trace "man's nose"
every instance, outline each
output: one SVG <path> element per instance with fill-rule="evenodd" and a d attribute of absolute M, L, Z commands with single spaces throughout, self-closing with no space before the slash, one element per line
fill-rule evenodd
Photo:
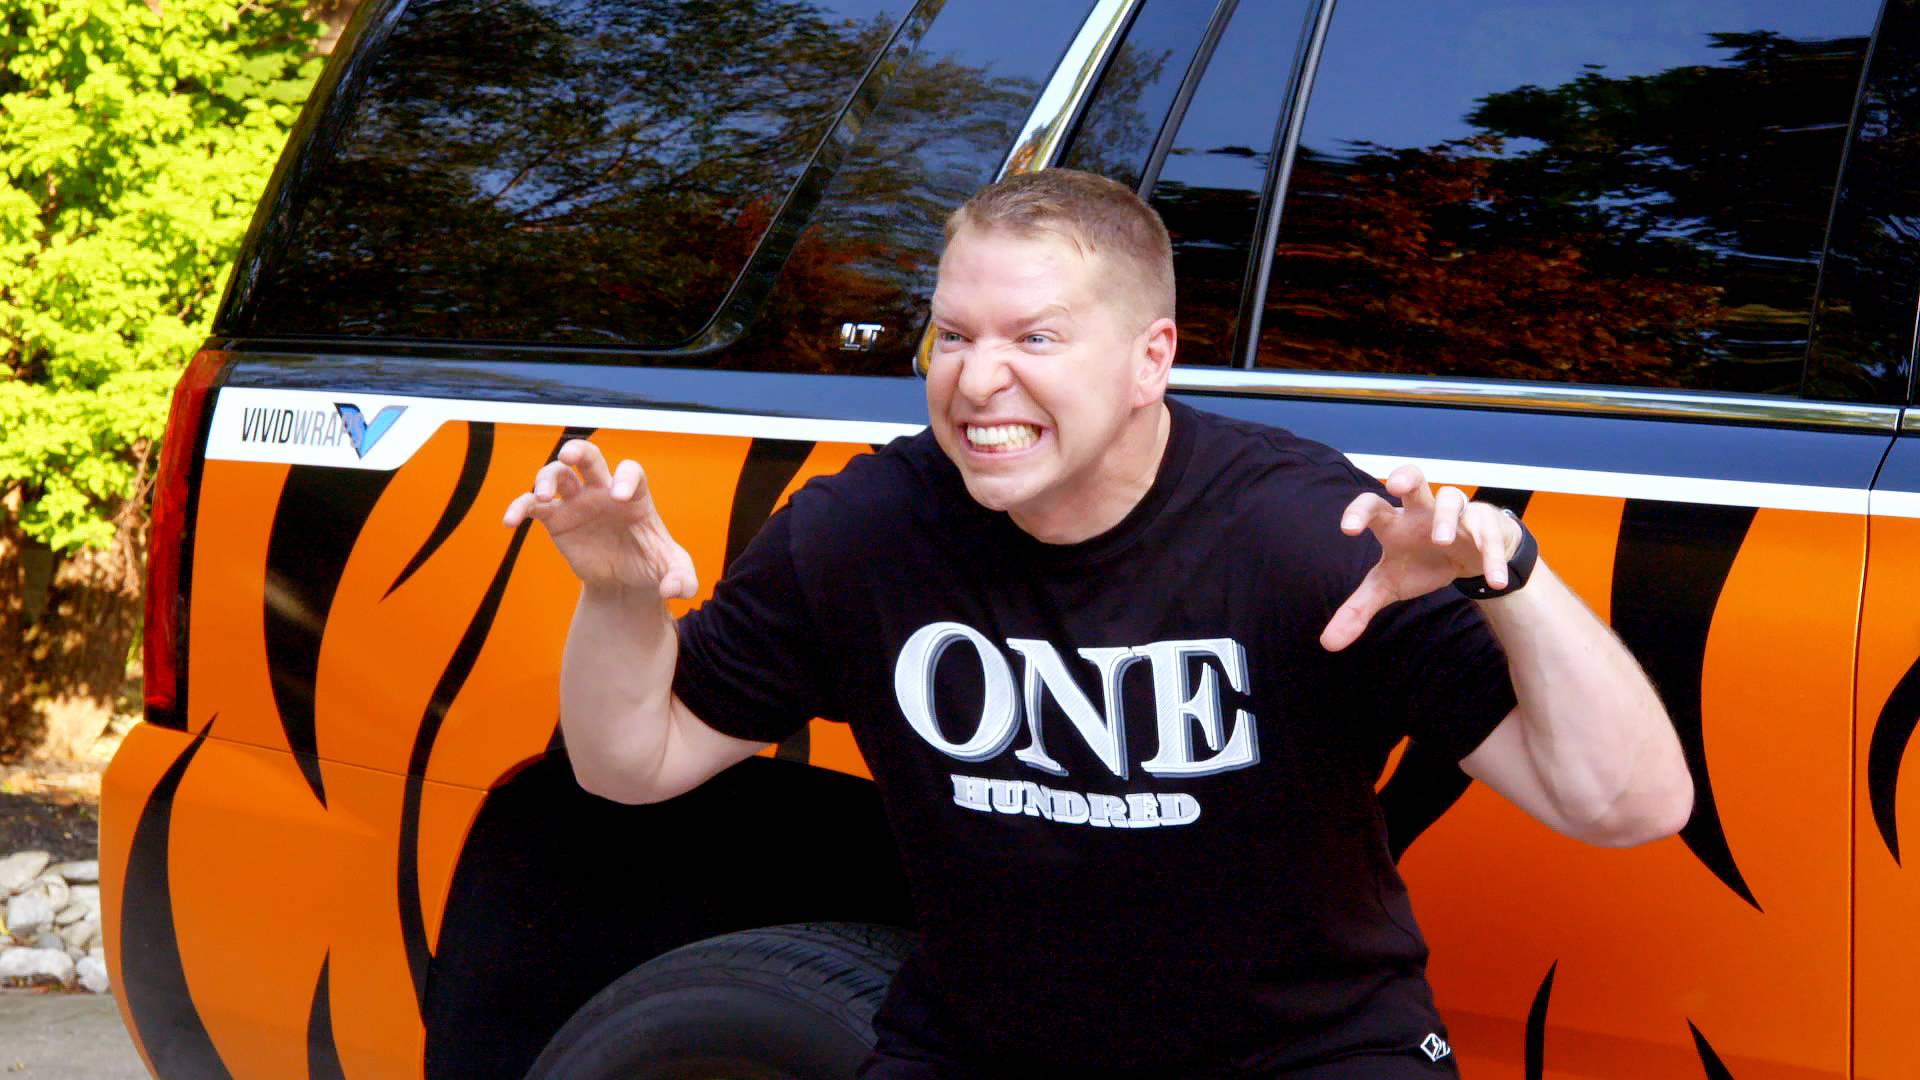
<path fill-rule="evenodd" d="M 982 406 L 1011 382 L 1010 368 L 999 347 L 991 343 L 977 342 L 962 355 L 957 391 L 968 402 Z"/>

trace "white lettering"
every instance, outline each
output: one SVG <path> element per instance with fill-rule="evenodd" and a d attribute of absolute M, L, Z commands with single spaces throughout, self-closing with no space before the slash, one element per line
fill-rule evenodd
<path fill-rule="evenodd" d="M 954 799 L 956 804 L 973 810 L 986 811 L 991 809 L 988 801 L 986 780 L 982 778 L 955 774 L 950 776 L 955 788 Z"/>
<path fill-rule="evenodd" d="M 1154 757 L 1141 763 L 1144 770 L 1155 775 L 1202 776 L 1250 766 L 1258 762 L 1258 743 L 1253 715 L 1236 709 L 1232 736 L 1223 738 L 1219 691 L 1213 666 L 1203 666 L 1198 688 L 1189 693 L 1188 659 L 1210 657 L 1219 660 L 1233 689 L 1246 692 L 1247 664 L 1245 650 L 1230 638 L 1159 642 L 1141 647 L 1152 663 L 1160 747 Z M 1216 754 L 1205 760 L 1195 759 L 1191 729 L 1197 722 L 1208 748 Z"/>
<path fill-rule="evenodd" d="M 1159 806 L 1159 820 L 1162 825 L 1189 824 L 1200 816 L 1200 807 L 1196 798 L 1186 793 L 1163 793 L 1157 795 Z"/>
<path fill-rule="evenodd" d="M 1104 828 L 1148 828 L 1189 824 L 1201 817 L 1200 803 L 1194 796 L 1184 793 L 1129 792 L 1121 796 L 1058 790 L 1030 781 L 997 779 L 953 774 L 954 804 L 969 810 L 1012 817 L 1027 816 L 1066 825 L 1087 825 Z"/>
<path fill-rule="evenodd" d="M 1239 694 L 1249 693 L 1248 661 L 1244 648 L 1230 638 L 1165 641 L 1134 647 L 1086 648 L 1077 652 L 1098 671 L 1104 709 L 1097 707 L 1075 681 L 1054 645 L 1037 639 L 1008 639 L 1007 646 L 1025 660 L 1020 693 L 1016 697 L 1010 664 L 993 643 L 973 628 L 953 621 L 925 625 L 907 639 L 895 663 L 894 684 L 900 708 L 910 728 L 940 752 L 963 761 L 983 761 L 1004 752 L 1019 731 L 1023 706 L 1029 742 L 1014 754 L 1024 764 L 1059 777 L 1068 771 L 1047 750 L 1041 718 L 1048 693 L 1092 753 L 1118 779 L 1130 776 L 1122 685 L 1128 668 L 1140 660 L 1150 661 L 1159 746 L 1153 756 L 1139 763 L 1146 772 L 1160 776 L 1203 776 L 1257 765 L 1260 756 L 1256 717 L 1245 709 L 1235 708 L 1230 730 L 1222 714 L 1220 675 Z M 980 662 L 983 691 L 979 719 L 971 737 L 958 741 L 948 738 L 934 713 L 938 668 L 945 651 L 961 640 L 971 644 Z M 1089 822 L 1098 826 L 1127 813 L 1109 814 L 1090 803 Z M 1201 757 L 1193 737 L 1196 726 L 1210 756 Z M 1190 664 L 1201 660 L 1197 683 L 1190 676 Z"/>
<path fill-rule="evenodd" d="M 1090 808 L 1090 824 L 1097 827 L 1111 827 L 1117 817 L 1119 826 L 1125 828 L 1126 804 L 1123 799 L 1099 793 L 1090 793 L 1088 797 Z"/>
<path fill-rule="evenodd" d="M 1066 770 L 1046 752 L 1040 724 L 1044 689 L 1049 691 L 1088 746 L 1116 777 L 1124 779 L 1128 776 L 1120 682 L 1127 668 L 1143 656 L 1129 647 L 1081 649 L 1079 655 L 1095 664 L 1102 681 L 1105 712 L 1104 719 L 1070 676 L 1055 648 L 1048 642 L 1029 639 L 1008 639 L 1007 645 L 1026 659 L 1023 681 L 1025 711 L 1031 742 L 1015 753 L 1016 758 L 1046 772 L 1065 776 Z"/>
<path fill-rule="evenodd" d="M 1051 820 L 1067 824 L 1083 824 L 1088 822 L 1090 817 L 1087 799 L 1078 792 L 1054 790 L 1049 793 L 1051 804 Z"/>
<path fill-rule="evenodd" d="M 1159 824 L 1158 802 L 1154 793 L 1130 793 L 1125 798 L 1129 808 L 1128 821 L 1132 827 L 1148 827 Z"/>
<path fill-rule="evenodd" d="M 897 699 L 909 726 L 932 746 L 950 756 L 965 761 L 981 761 L 1002 753 L 1017 733 L 1018 718 L 1010 668 L 991 642 L 972 628 L 959 623 L 939 622 L 922 627 L 907 640 L 897 661 L 894 680 Z M 970 643 L 980 658 L 984 684 L 982 711 L 974 737 L 962 743 L 954 743 L 944 736 L 933 713 L 934 681 L 940 658 L 949 647 L 962 639 Z"/>
<path fill-rule="evenodd" d="M 993 779 L 989 781 L 992 809 L 998 812 L 1008 814 L 1018 814 L 1022 812 L 1022 799 L 1021 782 L 1017 781 Z"/>

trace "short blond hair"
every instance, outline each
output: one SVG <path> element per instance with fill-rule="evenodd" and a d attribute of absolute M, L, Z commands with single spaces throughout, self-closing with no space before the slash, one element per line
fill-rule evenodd
<path fill-rule="evenodd" d="M 1151 310 L 1144 322 L 1175 316 L 1174 270 L 1169 234 L 1158 214 L 1125 185 L 1095 174 L 1076 170 L 1055 168 L 1010 176 L 980 190 L 949 216 L 944 233 L 949 243 L 962 228 L 999 229 L 1026 236 L 1047 232 L 1062 236 L 1082 251 L 1104 259 L 1126 278 L 1137 298 Z"/>

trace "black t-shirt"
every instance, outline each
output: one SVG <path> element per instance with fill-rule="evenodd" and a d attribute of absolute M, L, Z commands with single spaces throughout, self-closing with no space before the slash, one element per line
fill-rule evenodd
<path fill-rule="evenodd" d="M 1155 484 L 1119 525 L 1081 544 L 1045 545 L 974 501 L 929 433 L 899 440 L 798 491 L 731 568 L 710 601 L 683 619 L 675 693 L 704 722 L 730 735 L 776 742 L 817 716 L 848 722 L 877 782 L 908 873 L 926 944 L 917 977 L 942 1017 L 988 1060 L 1090 1066 L 1286 1066 L 1364 1048 L 1410 1048 L 1441 1028 L 1424 977 L 1426 950 L 1387 848 L 1373 784 L 1403 734 L 1456 759 L 1472 751 L 1515 706 L 1503 655 L 1473 604 L 1449 590 L 1387 608 L 1350 649 L 1331 655 L 1317 643 L 1321 629 L 1379 556 L 1374 539 L 1340 534 L 1339 514 L 1359 491 L 1381 489 L 1336 451 L 1282 432 L 1170 404 L 1172 430 Z"/>

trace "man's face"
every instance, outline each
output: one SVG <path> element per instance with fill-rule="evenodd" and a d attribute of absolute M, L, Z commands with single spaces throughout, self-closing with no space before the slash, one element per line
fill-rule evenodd
<path fill-rule="evenodd" d="M 1112 525 L 1144 492 L 1135 488 L 1158 462 L 1159 444 L 1153 440 L 1162 396 L 1173 345 L 1172 323 L 1143 311 L 1116 269 L 1053 232 L 1030 235 L 967 226 L 954 236 L 942 257 L 932 310 L 935 338 L 927 379 L 930 424 L 938 443 L 959 468 L 972 498 L 991 509 L 1009 512 L 1022 528 L 1047 540 L 1077 534 L 1082 520 Z"/>

